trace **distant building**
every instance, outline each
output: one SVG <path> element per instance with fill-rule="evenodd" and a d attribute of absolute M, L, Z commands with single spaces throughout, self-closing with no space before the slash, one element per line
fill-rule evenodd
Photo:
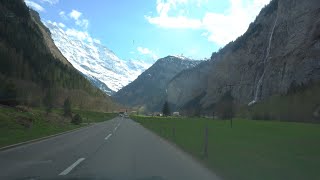
<path fill-rule="evenodd" d="M 122 114 L 127 112 L 127 109 L 120 109 L 119 108 L 118 113 L 122 113 Z"/>
<path fill-rule="evenodd" d="M 180 116 L 180 113 L 178 112 L 173 112 L 173 116 Z"/>
<path fill-rule="evenodd" d="M 137 115 L 137 111 L 131 111 L 130 114 L 135 115 Z"/>
<path fill-rule="evenodd" d="M 116 112 L 120 115 L 118 116 L 124 117 L 125 115 L 126 113 L 127 115 L 127 109 L 120 109 Z"/>
<path fill-rule="evenodd" d="M 153 116 L 158 116 L 162 117 L 164 115 L 160 112 L 155 112 L 154 111 Z"/>

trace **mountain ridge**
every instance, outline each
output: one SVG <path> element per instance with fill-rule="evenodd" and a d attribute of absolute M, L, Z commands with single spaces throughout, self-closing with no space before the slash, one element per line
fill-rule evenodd
<path fill-rule="evenodd" d="M 55 22 L 48 21 L 44 23 L 50 30 L 52 34 L 52 37 L 56 45 L 62 53 L 68 60 L 71 64 L 83 74 L 90 80 L 95 79 L 91 82 L 108 94 L 111 95 L 115 92 L 119 90 L 123 87 L 131 82 L 147 68 L 152 65 L 140 60 L 129 60 L 125 61 L 119 58 L 114 52 L 103 45 L 92 40 L 82 40 L 68 34 L 67 30 L 61 27 Z"/>
<path fill-rule="evenodd" d="M 183 72 L 172 80 L 168 86 L 168 93 L 167 100 L 178 107 L 182 107 L 189 102 L 203 94 L 202 98 L 198 99 L 199 106 L 203 110 L 210 110 L 215 103 L 226 93 L 230 91 L 237 102 L 243 105 L 247 105 L 251 102 L 257 101 L 261 101 L 273 95 L 278 95 L 285 94 L 288 90 L 293 82 L 300 84 L 315 80 L 320 80 L 320 63 L 319 44 L 320 21 L 318 20 L 320 16 L 320 2 L 315 0 L 310 0 L 302 2 L 286 0 L 272 0 L 269 5 L 262 9 L 255 21 L 251 23 L 246 33 L 238 38 L 236 41 L 228 44 L 218 52 L 212 54 L 211 60 L 206 62 L 203 69 L 195 68 L 189 71 Z"/>
<path fill-rule="evenodd" d="M 95 87 L 64 59 L 63 56 L 58 54 L 59 50 L 55 47 L 51 38 L 49 38 L 49 33 L 39 19 L 38 14 L 29 9 L 23 1 L 17 1 L 5 0 L 0 2 L 0 11 L 1 9 L 0 20 L 4 24 L 0 26 L 0 78 L 2 83 L 0 85 L 0 103 L 14 106 L 18 104 L 34 107 L 44 107 L 49 108 L 62 106 L 66 98 L 70 98 L 72 102 L 73 108 L 101 111 L 112 111 L 116 106 L 109 96 L 105 95 L 102 91 Z M 53 49 L 55 49 L 57 54 L 54 54 Z M 5 15 L 10 13 L 10 16 Z"/>
<path fill-rule="evenodd" d="M 142 110 L 146 112 L 153 111 L 160 111 L 163 104 L 166 96 L 166 92 L 167 84 L 175 75 L 185 69 L 191 68 L 196 66 L 201 61 L 182 59 L 175 56 L 167 56 L 158 60 L 149 68 L 140 75 L 139 75 L 137 79 L 126 86 L 120 90 L 112 96 L 118 103 L 131 107 Z"/>

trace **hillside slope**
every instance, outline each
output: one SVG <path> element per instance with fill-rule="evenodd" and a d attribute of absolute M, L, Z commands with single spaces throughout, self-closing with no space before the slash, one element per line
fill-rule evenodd
<path fill-rule="evenodd" d="M 48 34 L 41 22 L 36 20 L 35 12 L 31 11 L 32 17 L 29 9 L 22 0 L 17 1 L 5 0 L 0 2 L 0 11 L 1 9 L 0 19 L 3 24 L 0 27 L 0 76 L 1 82 L 0 89 L 0 99 L 1 103 L 13 102 L 33 106 L 42 106 L 44 102 L 44 97 L 49 95 L 52 100 L 52 106 L 61 107 L 65 98 L 70 97 L 75 107 L 87 108 L 91 109 L 109 111 L 115 106 L 112 100 L 102 92 L 96 88 L 65 60 L 62 55 L 58 51 Z"/>
<path fill-rule="evenodd" d="M 182 107 L 191 102 L 196 102 L 202 110 L 210 109 L 223 95 L 230 91 L 237 102 L 244 105 L 253 104 L 274 95 L 286 94 L 293 84 L 306 84 L 311 81 L 320 81 L 320 1 L 316 0 L 299 1 L 297 0 L 272 0 L 270 4 L 264 8 L 250 26 L 245 34 L 227 45 L 217 53 L 213 53 L 211 60 L 202 64 L 202 68 L 198 67 L 184 72 L 175 77 L 168 86 L 167 100 L 178 107 Z"/>
<path fill-rule="evenodd" d="M 38 12 L 34 11 L 35 10 L 30 9 L 31 18 L 38 27 L 42 34 L 44 42 L 46 46 L 50 52 L 53 56 L 64 64 L 68 65 L 68 66 L 72 67 L 71 63 L 63 56 L 59 49 L 55 45 L 51 36 L 50 30 L 42 23 L 39 15 Z"/>
<path fill-rule="evenodd" d="M 126 61 L 121 59 L 112 51 L 99 42 L 97 42 L 91 39 L 82 39 L 70 33 L 70 29 L 60 27 L 56 22 L 47 21 L 45 24 L 49 29 L 51 31 L 54 42 L 59 49 L 69 62 L 97 87 L 104 91 L 109 95 L 111 95 L 116 92 L 123 87 L 131 82 L 146 69 L 151 66 L 151 63 L 140 60 L 128 60 Z"/>
<path fill-rule="evenodd" d="M 144 72 L 134 81 L 117 92 L 113 97 L 116 101 L 124 105 L 137 108 L 141 108 L 145 111 L 161 111 L 162 106 L 165 100 L 166 94 L 167 85 L 173 77 L 182 71 L 186 69 L 194 67 L 200 63 L 200 61 L 196 61 L 173 56 L 169 56 L 158 60 L 157 62 Z"/>

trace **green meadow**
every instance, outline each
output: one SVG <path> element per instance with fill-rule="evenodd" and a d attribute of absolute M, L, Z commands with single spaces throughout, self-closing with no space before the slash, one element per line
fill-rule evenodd
<path fill-rule="evenodd" d="M 14 108 L 0 106 L 0 148 L 5 146 L 22 142 L 47 136 L 67 131 L 86 126 L 91 123 L 100 122 L 108 120 L 113 118 L 117 115 L 113 113 L 96 112 L 79 110 L 73 110 L 73 113 L 77 113 L 80 114 L 83 120 L 83 123 L 79 125 L 75 125 L 71 123 L 71 118 L 67 118 L 63 117 L 63 109 L 53 109 L 52 113 L 46 114 L 44 110 L 40 108 L 29 109 L 29 110 L 24 112 Z"/>
<path fill-rule="evenodd" d="M 238 119 L 234 120 L 232 128 L 229 121 L 195 118 L 176 118 L 144 117 L 134 116 L 132 119 L 164 138 L 173 143 L 199 160 L 223 179 L 259 180 L 308 179 L 320 179 L 319 166 L 320 168 L 320 125 L 315 124 L 269 121 L 242 120 Z M 205 129 L 208 128 L 208 144 L 207 146 L 208 156 L 204 156 L 205 136 Z"/>

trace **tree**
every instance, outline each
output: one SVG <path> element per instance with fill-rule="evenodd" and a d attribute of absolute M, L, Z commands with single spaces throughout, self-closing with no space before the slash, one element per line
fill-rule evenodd
<path fill-rule="evenodd" d="M 171 112 L 170 111 L 169 105 L 167 101 L 164 102 L 166 103 L 164 103 L 162 111 L 164 116 L 170 116 Z"/>
<path fill-rule="evenodd" d="M 4 82 L 3 92 L 0 93 L 0 103 L 3 104 L 10 106 L 16 106 L 18 104 L 17 97 L 17 90 L 15 85 L 11 80 L 8 82 Z"/>
<path fill-rule="evenodd" d="M 64 104 L 64 116 L 68 116 L 71 117 L 72 115 L 71 106 L 71 102 L 69 98 L 69 97 L 65 99 Z"/>
<path fill-rule="evenodd" d="M 226 119 L 230 119 L 231 121 L 231 127 L 232 125 L 232 119 L 234 116 L 234 99 L 230 91 L 229 91 L 225 93 L 218 102 L 215 107 L 216 113 L 220 118 L 226 120 Z"/>
<path fill-rule="evenodd" d="M 76 114 L 72 119 L 71 123 L 76 124 L 74 125 L 78 125 L 82 123 L 82 119 L 80 115 L 78 114 Z"/>
<path fill-rule="evenodd" d="M 45 98 L 44 96 L 43 102 L 45 106 L 46 112 L 47 114 L 51 112 L 53 107 L 53 94 L 51 88 L 49 88 L 46 93 Z"/>

